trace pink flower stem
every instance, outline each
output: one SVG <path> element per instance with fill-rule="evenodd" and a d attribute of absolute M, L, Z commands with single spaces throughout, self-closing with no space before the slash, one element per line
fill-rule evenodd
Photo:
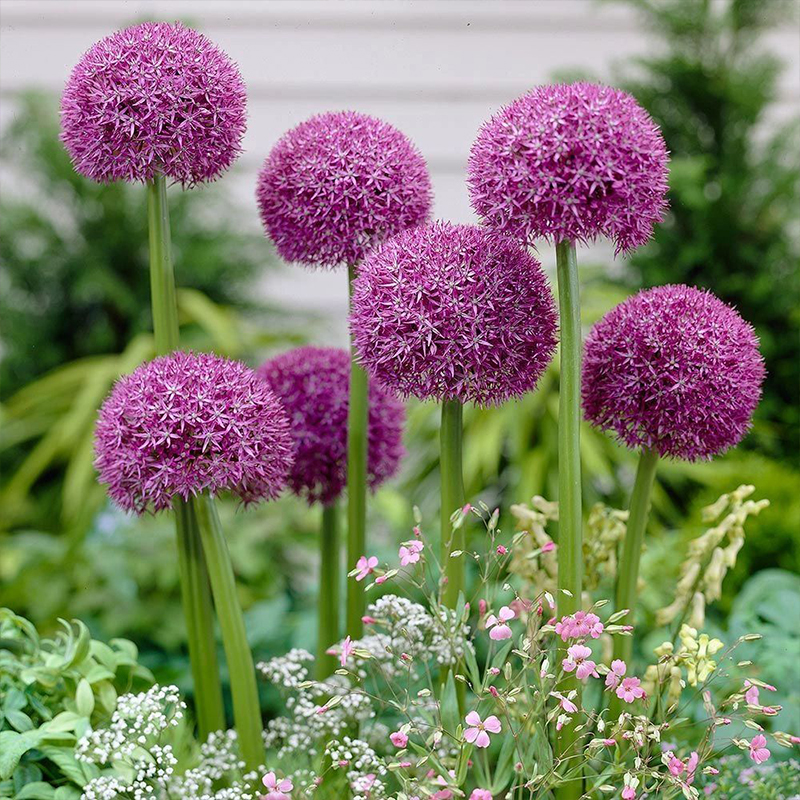
<path fill-rule="evenodd" d="M 223 534 L 213 497 L 202 495 L 194 501 L 203 547 L 206 554 L 213 599 L 217 611 L 230 680 L 234 719 L 241 753 L 247 770 L 256 770 L 263 766 L 265 755 L 262 737 L 262 724 L 255 669 L 251 651 L 247 640 L 244 618 L 237 594 L 235 578 L 229 552 Z"/>
<path fill-rule="evenodd" d="M 316 674 L 317 680 L 323 680 L 333 673 L 337 665 L 336 657 L 327 654 L 327 650 L 340 639 L 339 624 L 339 607 L 340 561 L 341 557 L 339 535 L 338 507 L 335 501 L 323 506 L 320 545 L 320 579 L 319 588 Z"/>
<path fill-rule="evenodd" d="M 629 515 L 618 573 L 616 592 L 616 610 L 629 609 L 629 614 L 625 620 L 625 624 L 634 624 L 635 609 L 638 595 L 637 588 L 640 560 L 649 513 L 652 488 L 659 456 L 657 450 L 645 448 L 641 452 L 634 485 L 629 506 Z M 631 663 L 633 641 L 632 636 L 615 636 L 614 641 L 613 658 Z M 610 718 L 616 718 L 622 710 L 623 705 L 621 700 L 614 695 L 610 704 Z"/>
<path fill-rule="evenodd" d="M 182 601 L 194 688 L 195 708 L 200 738 L 204 741 L 210 733 L 226 728 L 214 632 L 214 620 L 207 568 L 192 502 L 176 498 L 174 504 Z M 172 262 L 168 204 L 164 176 L 157 176 L 147 187 L 152 317 L 156 353 L 163 356 L 179 347 L 179 331 L 174 276 Z"/>
<path fill-rule="evenodd" d="M 582 539 L 582 517 L 580 441 L 581 330 L 579 278 L 575 242 L 567 240 L 556 244 L 556 258 L 560 321 L 560 377 L 558 443 L 559 506 L 558 611 L 560 616 L 574 614 L 581 606 L 583 566 Z M 561 760 L 573 757 L 576 746 L 576 735 L 574 722 L 563 727 L 556 741 L 556 754 Z M 574 800 L 582 796 L 582 780 L 564 782 L 556 791 L 556 800 Z M 574 674 L 565 678 L 559 686 L 560 691 L 580 690 L 579 682 Z M 566 645 L 560 647 L 559 660 L 566 656 Z"/>
<path fill-rule="evenodd" d="M 368 377 L 363 367 L 356 362 L 355 349 L 351 347 L 352 359 L 349 393 L 348 429 L 347 483 L 348 505 L 347 565 L 350 569 L 366 550 L 366 498 L 368 431 Z M 348 581 L 346 603 L 346 633 L 355 639 L 360 638 L 363 631 L 362 619 L 365 609 L 365 597 L 363 587 L 355 581 Z M 350 296 L 352 301 L 353 282 L 356 276 L 356 268 L 351 265 L 349 269 Z"/>
<path fill-rule="evenodd" d="M 444 604 L 452 609 L 456 607 L 459 595 L 464 589 L 464 557 L 450 558 L 452 551 L 463 551 L 465 547 L 465 527 L 463 523 L 455 529 L 451 520 L 452 515 L 464 507 L 464 496 L 462 456 L 463 408 L 459 400 L 447 400 L 442 402 L 442 412 L 440 434 L 441 532 L 441 555 L 444 574 L 448 578 L 443 597 Z"/>

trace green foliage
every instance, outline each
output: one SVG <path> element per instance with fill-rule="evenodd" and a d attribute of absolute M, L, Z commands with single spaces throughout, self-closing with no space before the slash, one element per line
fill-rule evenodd
<path fill-rule="evenodd" d="M 796 392 L 800 379 L 800 245 L 796 234 L 800 204 L 800 126 L 797 119 L 777 128 L 768 119 L 771 104 L 777 99 L 780 62 L 759 43 L 759 37 L 769 25 L 795 15 L 797 6 L 784 0 L 723 0 L 717 3 L 694 0 L 624 0 L 641 11 L 645 21 L 666 45 L 666 51 L 637 60 L 637 77 L 625 83 L 660 125 L 671 154 L 670 211 L 666 223 L 656 227 L 653 242 L 630 257 L 637 284 L 652 286 L 668 283 L 685 283 L 707 287 L 734 306 L 758 331 L 768 370 L 764 398 L 756 414 L 756 428 L 746 444 L 769 454 L 799 462 L 800 414 Z"/>
<path fill-rule="evenodd" d="M 108 644 L 92 639 L 86 626 L 76 619 L 71 623 L 61 620 L 61 628 L 53 638 L 42 638 L 30 622 L 5 608 L 0 608 L 0 797 L 21 799 L 50 798 L 57 800 L 78 800 L 81 787 L 100 772 L 94 767 L 76 761 L 72 752 L 76 742 L 90 726 L 102 724 L 115 711 L 118 695 L 149 686 L 153 680 L 151 673 L 138 663 L 138 651 L 133 643 L 124 639 L 114 639 Z"/>
<path fill-rule="evenodd" d="M 704 787 L 712 787 L 709 794 L 717 800 L 792 800 L 800 795 L 800 763 L 794 760 L 777 763 L 771 762 L 756 766 L 745 755 L 736 755 L 723 758 L 716 764 L 720 771 L 718 775 L 701 776 L 698 782 L 698 786 L 702 793 Z"/>

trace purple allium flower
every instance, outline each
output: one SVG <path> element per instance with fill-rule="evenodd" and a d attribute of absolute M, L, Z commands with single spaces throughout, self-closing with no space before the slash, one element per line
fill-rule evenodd
<path fill-rule="evenodd" d="M 246 124 L 246 92 L 237 66 L 205 36 L 178 23 L 145 23 L 116 32 L 98 42 L 81 57 L 66 85 L 61 104 L 62 139 L 78 172 L 98 182 L 151 180 L 160 173 L 187 186 L 214 179 L 227 169 L 239 155 Z"/>
<path fill-rule="evenodd" d="M 359 358 L 373 379 L 404 396 L 475 402 L 482 405 L 497 404 L 533 389 L 555 352 L 557 319 L 552 294 L 539 264 L 518 242 L 499 233 L 474 226 L 438 222 L 394 236 L 366 259 L 355 282 L 350 324 Z"/>
<path fill-rule="evenodd" d="M 710 292 L 682 285 L 668 285 L 640 292 L 608 312 L 594 327 L 586 340 L 583 373 L 583 402 L 586 418 L 601 429 L 611 430 L 631 448 L 654 448 L 660 455 L 690 460 L 707 459 L 737 444 L 749 429 L 751 417 L 759 401 L 765 370 L 754 329 L 737 312 Z"/>
<path fill-rule="evenodd" d="M 468 168 L 468 180 L 473 208 L 486 223 L 530 243 L 539 238 L 555 243 L 566 240 L 589 242 L 602 235 L 614 241 L 618 252 L 631 250 L 649 240 L 654 224 L 662 220 L 666 206 L 668 152 L 659 129 L 646 112 L 630 95 L 615 88 L 587 83 L 540 86 L 510 104 L 484 124 L 472 148 Z"/>
<path fill-rule="evenodd" d="M 294 447 L 294 465 L 289 474 L 288 485 L 296 494 L 304 497 L 311 503 L 318 501 L 327 504 L 337 499 L 345 487 L 347 476 L 347 422 L 349 403 L 350 357 L 347 351 L 336 348 L 301 347 L 282 354 L 266 362 L 257 371 L 281 401 L 289 418 Z M 402 402 L 372 381 L 369 388 L 369 414 L 367 467 L 369 484 L 373 489 L 395 474 L 403 454 L 402 439 L 404 412 Z"/>
<path fill-rule="evenodd" d="M 432 200 L 431 182 L 424 159 L 408 138 L 390 124 L 363 114 L 347 111 L 316 115 L 286 133 L 273 148 L 258 177 L 257 196 L 262 222 L 284 260 L 327 268 L 358 263 L 374 246 L 390 236 L 428 220 Z"/>
<path fill-rule="evenodd" d="M 117 382 L 100 411 L 95 433 L 95 465 L 112 498 L 121 508 L 141 513 L 150 508 L 157 511 L 171 506 L 174 495 L 187 498 L 207 490 L 214 494 L 227 489 L 247 503 L 277 496 L 285 484 L 292 461 L 292 444 L 287 417 L 278 399 L 263 381 L 246 365 L 209 354 L 178 352 L 145 363 Z"/>

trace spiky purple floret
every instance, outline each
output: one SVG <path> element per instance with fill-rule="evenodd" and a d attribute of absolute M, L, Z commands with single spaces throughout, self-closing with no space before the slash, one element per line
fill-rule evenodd
<path fill-rule="evenodd" d="M 201 34 L 177 23 L 144 23 L 117 32 L 96 43 L 84 54 L 72 72 L 63 94 L 61 106 L 62 139 L 78 172 L 98 182 L 151 180 L 158 174 L 163 174 L 186 186 L 214 179 L 227 169 L 239 155 L 246 124 L 246 90 L 237 66 L 215 45 Z"/>
<path fill-rule="evenodd" d="M 360 113 L 347 111 L 318 114 L 288 131 L 273 148 L 258 177 L 257 196 L 262 223 L 284 260 L 320 267 L 334 267 L 344 264 L 357 264 L 376 245 L 390 236 L 428 220 L 432 201 L 432 188 L 425 160 L 407 137 L 390 124 Z"/>
<path fill-rule="evenodd" d="M 555 243 L 565 240 L 589 242 L 602 235 L 614 241 L 618 252 L 632 250 L 648 241 L 655 223 L 662 221 L 667 204 L 668 153 L 660 130 L 643 108 L 629 94 L 610 87 L 582 82 L 566 85 L 540 86 L 508 105 L 483 125 L 472 148 L 468 168 L 468 182 L 473 208 L 487 224 L 531 243 L 540 238 Z"/>
<path fill-rule="evenodd" d="M 583 373 L 583 402 L 586 418 L 600 428 L 612 431 L 630 448 L 653 448 L 663 456 L 691 460 L 708 459 L 737 444 L 749 429 L 753 413 L 759 401 L 765 369 L 754 330 L 738 313 L 710 292 L 682 285 L 670 285 L 644 291 L 618 305 L 596 324 L 586 340 Z"/>
<path fill-rule="evenodd" d="M 331 503 L 339 497 L 346 485 L 347 473 L 347 423 L 349 403 L 350 356 L 347 351 L 335 348 L 300 347 L 282 354 L 268 361 L 257 371 L 281 401 L 289 417 L 294 448 L 294 464 L 288 479 L 289 488 L 310 502 Z M 400 401 L 373 381 L 369 388 L 369 411 L 367 467 L 369 484 L 373 489 L 395 474 L 403 454 L 402 440 L 404 409 Z"/>
<path fill-rule="evenodd" d="M 499 233 L 474 226 L 438 222 L 396 235 L 366 259 L 355 282 L 350 324 L 359 358 L 373 379 L 401 395 L 446 400 L 472 401 L 481 405 L 497 404 L 533 389 L 553 355 L 557 337 L 557 318 L 552 294 L 539 264 L 519 243 Z"/>
<path fill-rule="evenodd" d="M 288 420 L 278 398 L 254 372 L 243 364 L 213 355 L 178 352 L 142 364 L 130 375 L 120 378 L 101 408 L 95 431 L 95 465 L 113 500 L 124 509 L 139 513 L 171 507 L 175 495 L 187 498 L 207 490 L 214 494 L 227 489 L 247 503 L 276 497 L 284 486 L 292 461 L 292 445 Z"/>

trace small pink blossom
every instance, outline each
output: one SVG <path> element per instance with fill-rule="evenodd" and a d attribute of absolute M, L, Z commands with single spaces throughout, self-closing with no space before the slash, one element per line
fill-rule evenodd
<path fill-rule="evenodd" d="M 577 712 L 577 706 L 569 699 L 565 697 L 559 692 L 551 692 L 551 695 L 559 700 L 560 707 L 568 714 L 572 714 Z"/>
<path fill-rule="evenodd" d="M 499 611 L 497 616 L 491 614 L 486 621 L 486 627 L 490 630 L 489 635 L 492 640 L 503 640 L 511 638 L 512 634 L 511 627 L 506 623 L 516 617 L 515 612 L 508 606 L 503 606 Z"/>
<path fill-rule="evenodd" d="M 628 703 L 632 703 L 637 699 L 641 699 L 645 697 L 645 693 L 640 684 L 640 679 L 635 677 L 627 677 L 622 680 L 621 685 L 616 688 L 616 696 Z"/>
<path fill-rule="evenodd" d="M 612 662 L 610 672 L 606 675 L 605 684 L 606 688 L 611 689 L 616 689 L 622 679 L 625 675 L 628 667 L 624 661 L 617 659 Z"/>
<path fill-rule="evenodd" d="M 547 541 L 541 548 L 541 553 L 546 553 L 550 552 L 554 550 L 556 546 L 553 541 Z"/>
<path fill-rule="evenodd" d="M 408 736 L 401 731 L 397 731 L 390 734 L 390 740 L 392 744 L 396 747 L 401 749 L 406 747 L 408 743 Z"/>
<path fill-rule="evenodd" d="M 369 557 L 365 556 L 361 556 L 358 560 L 356 566 L 358 572 L 355 577 L 357 581 L 361 581 L 369 575 L 373 573 L 378 564 L 378 558 L 374 556 Z"/>
<path fill-rule="evenodd" d="M 383 575 L 380 576 L 376 577 L 375 582 L 376 585 L 381 585 L 387 581 L 389 576 Z"/>
<path fill-rule="evenodd" d="M 749 745 L 750 750 L 749 753 L 750 758 L 757 764 L 761 764 L 769 759 L 771 754 L 769 750 L 766 746 L 767 740 L 763 734 L 759 734 L 754 736 Z"/>
<path fill-rule="evenodd" d="M 607 738 L 602 740 L 602 744 L 607 747 L 611 747 L 616 745 L 616 740 L 612 738 Z"/>
<path fill-rule="evenodd" d="M 347 660 L 354 651 L 355 650 L 355 646 L 350 637 L 349 634 L 342 643 L 341 653 L 339 658 L 341 666 L 345 668 Z"/>
<path fill-rule="evenodd" d="M 508 549 L 504 546 L 502 545 L 498 545 L 496 549 L 497 554 L 503 556 L 507 554 L 508 553 Z"/>
<path fill-rule="evenodd" d="M 490 791 L 485 789 L 475 788 L 470 795 L 469 800 L 492 800 L 492 795 Z"/>
<path fill-rule="evenodd" d="M 745 698 L 748 705 L 759 705 L 759 692 L 758 687 L 750 683 L 750 681 L 745 680 L 744 685 L 746 689 Z"/>
<path fill-rule="evenodd" d="M 484 722 L 476 711 L 471 711 L 465 716 L 465 721 L 468 726 L 464 732 L 464 738 L 466 742 L 473 744 L 479 748 L 485 748 L 489 746 L 490 742 L 489 732 L 495 734 L 500 733 L 502 729 L 500 721 L 495 715 L 488 716 Z"/>
<path fill-rule="evenodd" d="M 399 548 L 399 556 L 401 566 L 405 566 L 419 562 L 421 552 L 424 548 L 424 543 L 417 541 L 412 541 L 406 543 Z"/>
<path fill-rule="evenodd" d="M 636 796 L 636 793 L 634 788 L 630 786 L 623 788 L 621 798 L 622 796 L 622 800 L 635 800 Z"/>
<path fill-rule="evenodd" d="M 293 789 L 293 784 L 291 780 L 287 779 L 279 780 L 273 771 L 269 771 L 262 779 L 262 783 L 268 790 L 267 794 L 261 796 L 261 800 L 290 800 L 290 793 Z"/>
<path fill-rule="evenodd" d="M 565 643 L 568 639 L 574 639 L 589 637 L 596 639 L 603 633 L 604 627 L 598 616 L 590 612 L 579 611 L 571 616 L 564 616 L 555 626 L 556 633 L 560 636 Z"/>
<path fill-rule="evenodd" d="M 500 674 L 500 669 L 496 667 L 490 667 L 488 671 L 490 675 L 496 676 Z"/>
<path fill-rule="evenodd" d="M 363 624 L 368 625 L 374 624 L 378 621 L 375 618 L 367 615 L 363 616 L 362 616 L 361 620 Z"/>
<path fill-rule="evenodd" d="M 678 777 L 683 773 L 685 766 L 682 760 L 676 757 L 671 751 L 666 754 L 669 760 L 667 764 L 669 771 L 674 777 Z"/>
<path fill-rule="evenodd" d="M 568 648 L 568 657 L 562 660 L 562 668 L 567 672 L 576 671 L 576 675 L 579 680 L 584 680 L 590 676 L 599 677 L 596 668 L 596 663 L 590 659 L 592 652 L 590 648 L 584 645 L 577 644 Z"/>
<path fill-rule="evenodd" d="M 689 758 L 686 763 L 687 777 L 686 783 L 690 785 L 693 783 L 695 774 L 699 761 L 699 755 L 696 751 L 692 751 Z"/>

